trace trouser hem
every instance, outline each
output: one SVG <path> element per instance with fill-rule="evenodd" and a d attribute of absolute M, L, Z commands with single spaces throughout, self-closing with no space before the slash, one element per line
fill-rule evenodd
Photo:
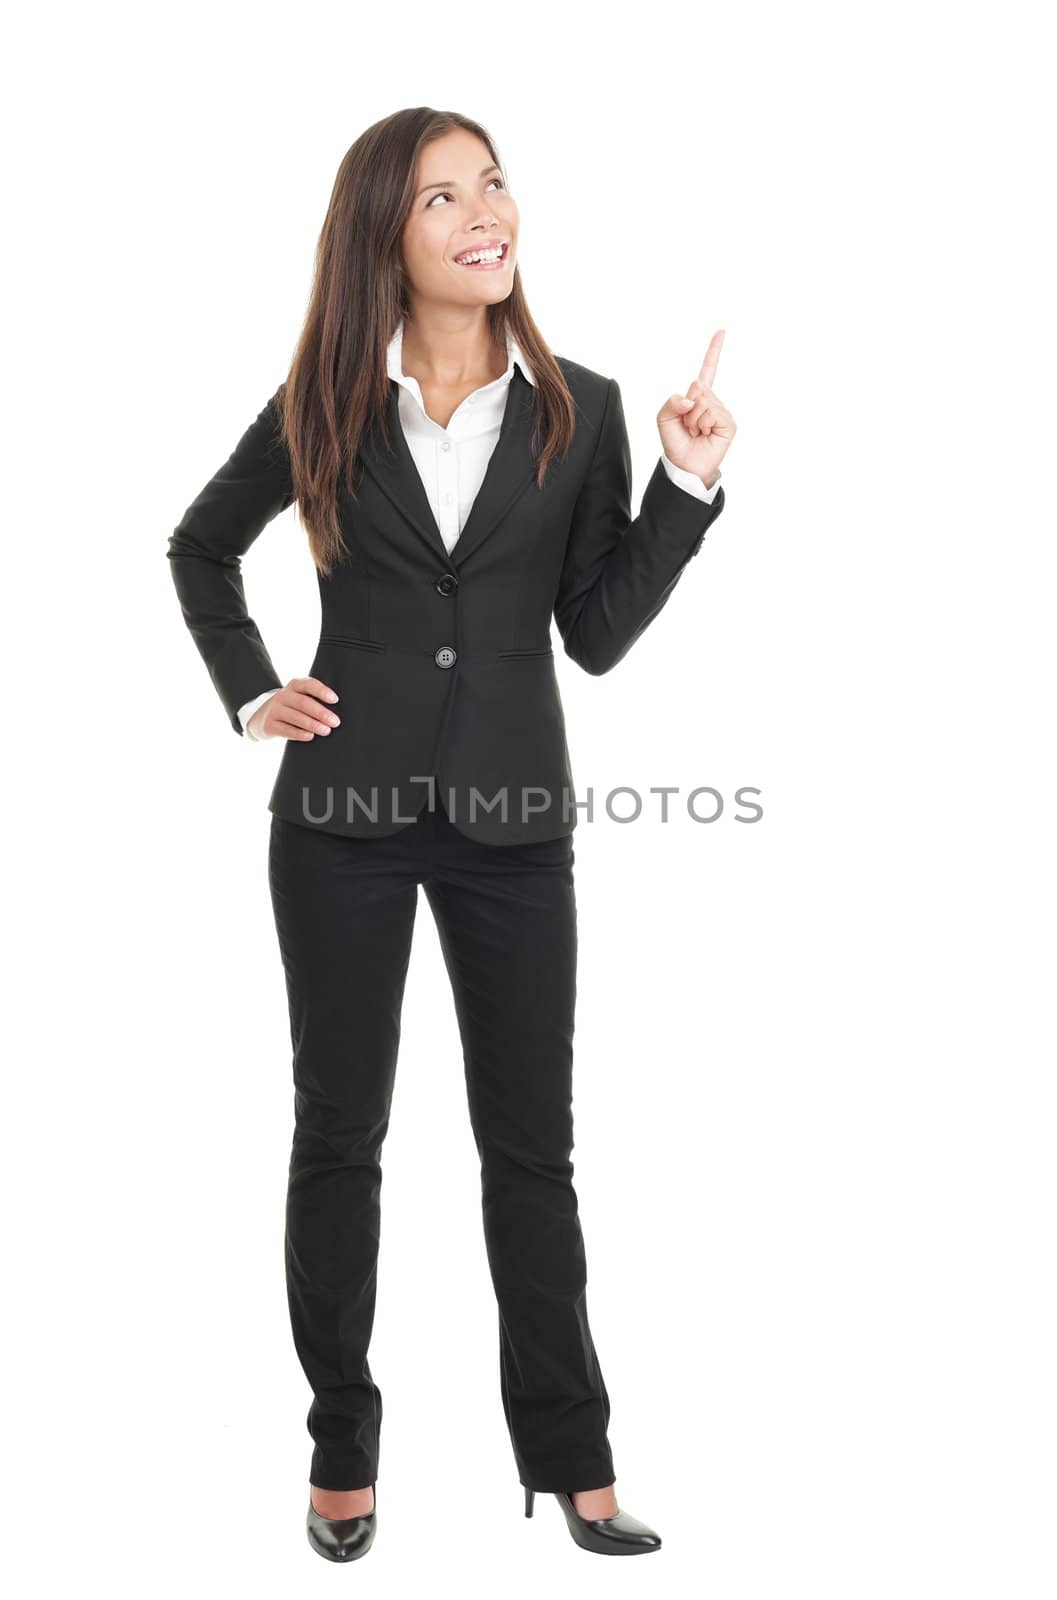
<path fill-rule="evenodd" d="M 571 1493 L 607 1487 L 615 1482 L 615 1474 L 611 1456 L 595 1456 L 587 1458 L 569 1458 L 534 1464 L 532 1468 L 519 1463 L 519 1477 L 521 1484 L 538 1492 L 562 1492 Z"/>
<path fill-rule="evenodd" d="M 340 1492 L 373 1486 L 377 1479 L 377 1470 L 364 1465 L 363 1461 L 344 1463 L 331 1459 L 317 1461 L 314 1457 L 310 1468 L 309 1483 L 317 1488 Z"/>

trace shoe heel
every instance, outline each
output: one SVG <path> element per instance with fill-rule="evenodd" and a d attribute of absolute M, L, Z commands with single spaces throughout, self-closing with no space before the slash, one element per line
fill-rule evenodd
<path fill-rule="evenodd" d="M 530 1518 L 533 1514 L 534 1496 L 535 1492 L 532 1488 L 525 1486 L 525 1516 Z"/>

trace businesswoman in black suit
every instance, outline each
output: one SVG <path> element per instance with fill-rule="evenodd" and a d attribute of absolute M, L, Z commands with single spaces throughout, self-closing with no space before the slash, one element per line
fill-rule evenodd
<path fill-rule="evenodd" d="M 548 349 L 529 312 L 516 267 L 519 215 L 486 130 L 460 115 L 413 107 L 371 126 L 344 156 L 321 234 L 309 312 L 288 376 L 180 520 L 166 551 L 185 619 L 236 732 L 285 742 L 271 801 L 269 879 L 290 1008 L 295 1107 L 286 1226 L 287 1283 L 295 1346 L 312 1390 L 309 1543 L 329 1560 L 354 1560 L 372 1546 L 382 1401 L 367 1359 L 375 1305 L 382 1143 L 387 1130 L 412 929 L 421 883 L 438 928 L 460 1027 L 471 1121 L 481 1163 L 483 1227 L 499 1313 L 501 1396 L 529 1516 L 535 1490 L 555 1493 L 577 1543 L 601 1554 L 633 1554 L 659 1548 L 659 1534 L 617 1504 L 607 1427 L 611 1408 L 587 1316 L 585 1253 L 572 1172 L 572 1048 L 576 953 L 572 831 L 579 820 L 549 633 L 553 615 L 567 654 L 591 674 L 610 671 L 659 612 L 724 504 L 718 469 L 736 426 L 712 388 L 723 333 L 717 333 L 686 396 L 670 395 L 656 417 L 663 451 L 633 520 L 628 444 L 618 384 Z M 309 675 L 282 683 L 245 605 L 240 560 L 270 519 L 296 502 L 319 580 L 323 629 Z"/>

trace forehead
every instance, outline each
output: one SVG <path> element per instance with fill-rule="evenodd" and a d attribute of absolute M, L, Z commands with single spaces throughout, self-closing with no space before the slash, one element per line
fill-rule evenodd
<path fill-rule="evenodd" d="M 486 144 L 476 135 L 464 129 L 456 129 L 431 142 L 420 151 L 417 164 L 416 178 L 419 183 L 428 183 L 433 177 L 442 180 L 453 179 L 457 176 L 475 180 L 483 168 L 496 165 Z"/>

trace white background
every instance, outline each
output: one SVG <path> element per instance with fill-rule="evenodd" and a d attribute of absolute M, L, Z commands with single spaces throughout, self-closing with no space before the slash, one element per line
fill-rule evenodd
<path fill-rule="evenodd" d="M 111 1596 L 314 1592 L 341 1581 L 384 1596 L 458 1583 L 470 1595 L 705 1594 L 726 1599 L 1052 1596 L 1055 1405 L 1052 762 L 1053 426 L 1052 82 L 1032 6 L 670 6 L 623 17 L 592 7 L 184 6 L 59 6 L 24 14 L 8 38 L 5 601 L 8 980 L 4 1163 L 4 1562 L 25 1566 L 15 1593 L 62 1594 L 99 1579 Z M 618 1500 L 663 1534 L 654 1562 L 616 1566 L 576 1550 L 549 1495 L 528 1523 L 498 1397 L 498 1337 L 454 1014 L 429 906 L 420 900 L 383 1189 L 383 1237 L 372 1369 L 384 1395 L 377 1543 L 343 1581 L 306 1544 L 309 1394 L 288 1334 L 281 1233 L 293 1108 L 286 1000 L 266 881 L 267 799 L 282 746 L 237 739 L 182 623 L 164 551 L 171 529 L 289 368 L 331 184 L 345 149 L 376 119 L 416 103 L 466 111 L 493 131 L 521 212 L 520 266 L 531 309 L 552 348 L 620 381 L 635 460 L 635 507 L 659 453 L 654 413 L 693 378 L 714 328 L 728 330 L 715 388 L 740 425 L 723 470 L 728 505 L 660 617 L 614 672 L 595 680 L 558 655 L 577 788 L 715 785 L 729 801 L 719 822 L 598 819 L 575 835 L 580 937 L 575 1164 L 596 1341 L 611 1397 Z M 283 678 L 308 670 L 319 605 L 304 535 L 291 511 L 270 525 L 244 564 L 249 605 Z M 734 822 L 739 785 L 762 790 L 763 821 Z"/>

